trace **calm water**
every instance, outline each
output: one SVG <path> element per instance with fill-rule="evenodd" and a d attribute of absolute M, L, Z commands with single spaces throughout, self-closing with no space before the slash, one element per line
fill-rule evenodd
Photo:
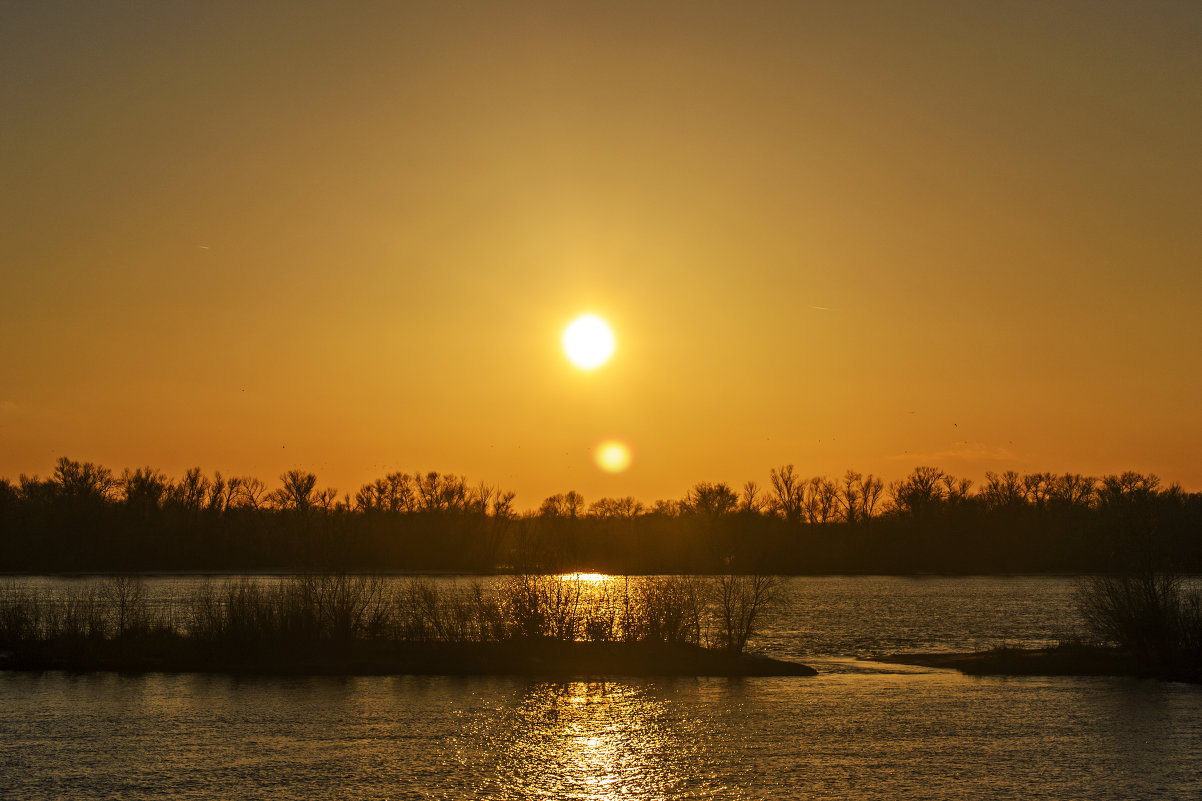
<path fill-rule="evenodd" d="M 1073 633 L 1072 580 L 1051 578 L 910 579 L 859 577 L 792 579 L 794 606 L 757 644 L 759 651 L 804 659 L 822 671 L 817 678 L 627 680 L 561 684 L 506 678 L 379 677 L 339 679 L 242 679 L 171 674 L 144 676 L 0 673 L 0 798 L 220 799 L 625 798 L 931 798 L 1178 799 L 1202 796 L 1202 687 L 1118 679 L 971 679 L 955 673 L 856 662 L 855 655 L 910 649 L 963 649 L 999 644 L 1039 645 Z M 190 580 L 160 579 L 156 590 L 168 596 Z"/>

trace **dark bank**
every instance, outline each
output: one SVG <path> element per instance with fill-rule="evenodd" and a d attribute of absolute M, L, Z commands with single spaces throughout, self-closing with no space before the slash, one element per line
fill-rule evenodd
<path fill-rule="evenodd" d="M 766 483 L 746 482 L 741 490 L 720 482 L 697 481 L 682 497 L 645 504 L 631 497 L 586 499 L 574 490 L 552 495 L 528 513 L 516 509 L 514 493 L 448 473 L 390 473 L 348 494 L 321 487 L 317 475 L 296 469 L 283 474 L 274 490 L 259 478 L 206 475 L 197 467 L 174 479 L 151 467 L 115 472 L 101 465 L 61 458 L 48 478 L 0 479 L 0 572 L 46 573 L 80 571 L 433 571 L 499 573 L 711 574 L 729 572 L 788 574 L 973 574 L 1110 572 L 1150 557 L 1184 572 L 1202 572 L 1202 494 L 1161 486 L 1156 476 L 1129 472 L 1099 478 L 1066 473 L 987 473 L 981 485 L 934 467 L 920 467 L 893 483 L 849 469 L 842 478 L 801 475 L 788 464 L 769 470 Z"/>

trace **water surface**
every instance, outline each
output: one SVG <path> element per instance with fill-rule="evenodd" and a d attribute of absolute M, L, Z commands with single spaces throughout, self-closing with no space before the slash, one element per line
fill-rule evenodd
<path fill-rule="evenodd" d="M 803 658 L 822 672 L 814 678 L 651 679 L 556 683 L 510 678 L 385 677 L 273 679 L 167 674 L 140 676 L 0 673 L 0 798 L 346 799 L 568 798 L 927 799 L 1129 799 L 1202 797 L 1202 690 L 1192 685 L 1106 678 L 969 678 L 953 672 L 858 662 L 857 654 L 912 649 L 954 650 L 1001 643 L 1045 644 L 1074 631 L 1071 578 L 909 579 L 905 578 L 793 578 L 794 605 L 756 646 L 775 655 Z M 171 579 L 159 579 L 158 591 L 169 596 Z"/>

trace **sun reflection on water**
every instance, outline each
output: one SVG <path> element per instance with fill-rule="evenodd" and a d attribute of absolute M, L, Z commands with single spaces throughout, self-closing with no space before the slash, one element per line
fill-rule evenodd
<path fill-rule="evenodd" d="M 577 581 L 591 583 L 607 582 L 613 580 L 612 576 L 600 573 L 568 573 L 559 575 L 559 579 L 563 581 Z"/>
<path fill-rule="evenodd" d="M 663 799 L 680 797 L 684 777 L 697 777 L 698 764 L 709 761 L 701 754 L 706 737 L 673 715 L 670 698 L 656 694 L 653 686 L 608 682 L 567 682 L 530 685 L 496 733 L 501 736 L 494 740 L 498 784 L 489 794 L 503 797 L 588 799 L 595 801 L 626 799 Z M 733 791 L 738 798 L 738 782 L 717 781 L 707 789 Z"/>

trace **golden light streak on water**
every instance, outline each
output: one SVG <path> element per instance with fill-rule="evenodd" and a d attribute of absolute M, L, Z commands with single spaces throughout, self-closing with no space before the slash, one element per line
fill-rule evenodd
<path fill-rule="evenodd" d="M 612 576 L 600 573 L 572 573 L 568 574 L 563 574 L 558 577 L 562 580 L 572 580 L 593 583 L 605 582 L 612 580 Z"/>

